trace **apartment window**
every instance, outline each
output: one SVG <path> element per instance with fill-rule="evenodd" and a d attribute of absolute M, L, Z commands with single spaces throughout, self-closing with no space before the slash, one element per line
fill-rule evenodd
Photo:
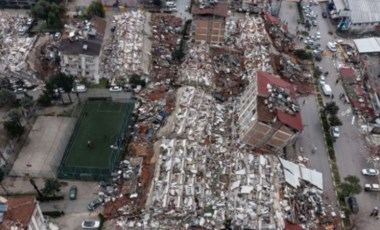
<path fill-rule="evenodd" d="M 91 73 L 87 71 L 86 70 L 85 74 L 88 75 Z"/>

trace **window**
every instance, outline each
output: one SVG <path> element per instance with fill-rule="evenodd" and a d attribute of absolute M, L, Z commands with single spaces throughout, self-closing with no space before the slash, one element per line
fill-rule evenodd
<path fill-rule="evenodd" d="M 88 75 L 91 73 L 87 71 L 86 70 L 85 74 Z"/>

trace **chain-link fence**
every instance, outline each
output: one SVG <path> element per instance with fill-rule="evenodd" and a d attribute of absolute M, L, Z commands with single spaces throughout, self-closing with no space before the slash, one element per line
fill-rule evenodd
<path fill-rule="evenodd" d="M 78 119 L 73 129 L 71 138 L 66 148 L 65 153 L 58 170 L 58 177 L 65 179 L 92 180 L 98 181 L 103 180 L 108 180 L 111 176 L 112 171 L 114 170 L 120 160 L 125 149 L 125 140 L 126 134 L 128 130 L 128 126 L 132 115 L 134 103 L 127 100 L 128 99 L 120 98 L 113 99 L 110 97 L 92 97 L 83 102 L 77 106 L 82 108 L 74 110 L 72 116 L 78 116 Z M 86 108 L 88 101 L 92 101 L 97 100 L 111 101 L 113 102 L 127 104 L 123 113 L 122 123 L 120 129 L 116 142 L 113 146 L 110 159 L 109 160 L 107 168 L 76 166 L 65 165 L 69 152 L 69 150 L 75 139 L 77 134 L 78 128 L 82 120 L 85 115 Z"/>

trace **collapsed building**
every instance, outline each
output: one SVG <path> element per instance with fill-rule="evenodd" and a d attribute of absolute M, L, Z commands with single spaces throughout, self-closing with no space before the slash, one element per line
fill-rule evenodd
<path fill-rule="evenodd" d="M 113 16 L 113 21 L 111 26 L 112 36 L 110 41 L 105 44 L 101 61 L 102 76 L 108 79 L 115 79 L 119 78 L 124 79 L 127 77 L 125 73 L 134 73 L 142 75 L 149 75 L 150 64 L 151 60 L 151 54 L 150 54 L 152 45 L 150 39 L 151 33 L 149 24 L 150 18 L 150 13 L 137 10 L 131 10 L 131 11 Z"/>
<path fill-rule="evenodd" d="M 26 61 L 28 56 L 31 51 L 36 40 L 36 36 L 29 37 L 24 35 L 27 29 L 27 20 L 28 19 L 16 16 L 12 16 L 2 11 L 0 21 L 0 73 L 5 74 L 10 73 L 29 76 L 33 74 L 30 71 Z"/>
<path fill-rule="evenodd" d="M 65 31 L 62 38 L 59 50 L 61 58 L 61 71 L 67 74 L 83 78 L 96 83 L 99 83 L 100 76 L 99 65 L 101 54 L 103 40 L 106 27 L 106 20 L 96 16 L 90 22 L 86 21 L 78 22 L 78 23 L 65 26 Z"/>
<path fill-rule="evenodd" d="M 264 16 L 266 28 L 270 37 L 272 38 L 273 44 L 278 51 L 281 52 L 290 53 L 294 51 L 294 44 L 292 38 L 293 37 L 289 32 L 287 26 L 283 23 L 281 22 L 279 18 L 273 16 L 267 12 L 265 12 L 263 18 Z"/>

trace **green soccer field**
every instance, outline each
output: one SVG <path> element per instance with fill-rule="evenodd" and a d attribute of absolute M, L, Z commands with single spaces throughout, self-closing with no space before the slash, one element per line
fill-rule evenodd
<path fill-rule="evenodd" d="M 76 130 L 72 137 L 71 143 L 67 148 L 66 157 L 64 163 L 65 166 L 74 167 L 108 168 L 109 168 L 111 160 L 113 160 L 115 152 L 111 147 L 111 145 L 116 145 L 118 138 L 120 138 L 120 132 L 125 119 L 130 119 L 130 115 L 133 109 L 133 104 L 119 103 L 108 101 L 89 101 L 83 108 L 81 121 L 77 125 Z"/>

